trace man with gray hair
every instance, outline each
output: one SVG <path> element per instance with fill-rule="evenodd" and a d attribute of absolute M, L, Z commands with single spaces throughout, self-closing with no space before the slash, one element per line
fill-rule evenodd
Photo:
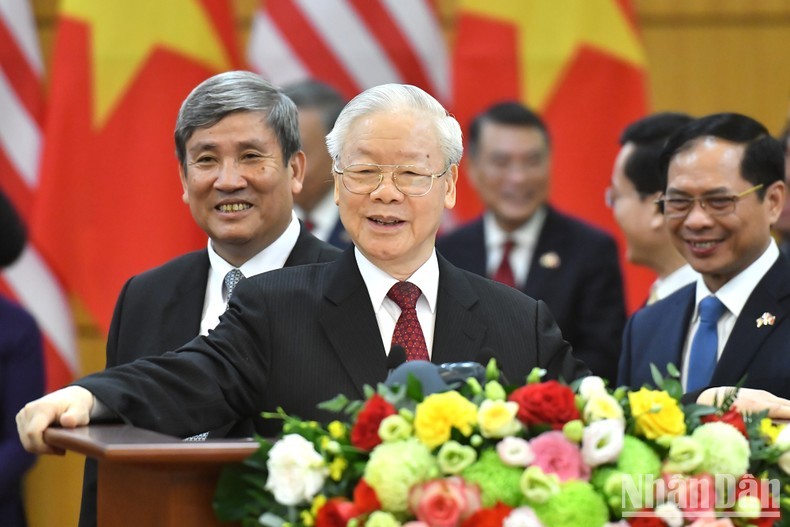
<path fill-rule="evenodd" d="M 351 245 L 351 241 L 340 220 L 337 206 L 334 202 L 332 190 L 332 160 L 328 153 L 324 138 L 333 128 L 337 118 L 347 101 L 339 92 L 329 85 L 313 79 L 308 79 L 283 87 L 283 91 L 297 106 L 299 117 L 299 127 L 303 151 L 308 156 L 302 191 L 294 197 L 295 211 L 316 237 L 343 249 Z"/>
<path fill-rule="evenodd" d="M 435 363 L 475 360 L 494 353 L 504 374 L 511 380 L 523 380 L 533 367 L 546 368 L 548 378 L 574 379 L 588 372 L 573 356 L 546 306 L 516 290 L 455 267 L 435 252 L 434 243 L 444 209 L 453 208 L 462 146 L 460 125 L 435 99 L 414 86 L 389 84 L 368 89 L 348 103 L 326 141 L 334 163 L 334 194 L 342 220 L 355 245 L 333 262 L 288 268 L 248 278 L 239 285 L 221 322 L 211 334 L 196 338 L 176 352 L 145 359 L 93 375 L 27 405 L 17 416 L 18 433 L 27 450 L 43 453 L 57 452 L 43 440 L 44 430 L 54 422 L 67 428 L 87 424 L 93 419 L 115 415 L 137 426 L 185 437 L 227 422 L 280 408 L 292 415 L 326 422 L 337 415 L 317 409 L 316 404 L 340 394 L 359 399 L 364 398 L 364 385 L 385 381 L 388 370 L 387 352 L 394 346 L 402 346 L 408 359 L 428 359 Z M 263 435 L 276 434 L 279 423 L 273 421 Z M 790 407 L 777 405 L 773 413 Z"/>
<path fill-rule="evenodd" d="M 197 86 L 183 102 L 176 121 L 175 143 L 184 198 L 196 223 L 209 237 L 206 248 L 182 256 L 128 280 L 118 298 L 109 333 L 106 351 L 106 364 L 108 368 L 175 349 L 199 335 L 205 335 L 216 326 L 238 279 L 283 267 L 332 260 L 340 252 L 311 235 L 292 212 L 293 196 L 301 190 L 305 169 L 305 154 L 301 151 L 296 109 L 293 103 L 277 89 L 256 74 L 234 70 L 214 76 Z M 96 465 L 92 459 L 86 462 L 80 527 L 96 525 Z M 254 433 L 253 421 L 247 420 L 232 424 L 233 418 L 212 428 L 212 436 L 245 436 Z"/>

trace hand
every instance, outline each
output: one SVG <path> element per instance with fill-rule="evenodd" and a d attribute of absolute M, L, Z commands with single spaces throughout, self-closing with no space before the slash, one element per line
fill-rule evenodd
<path fill-rule="evenodd" d="M 63 449 L 57 449 L 46 444 L 43 437 L 44 432 L 50 425 L 55 424 L 68 428 L 86 425 L 90 422 L 90 413 L 94 405 L 95 399 L 91 392 L 79 386 L 71 386 L 56 391 L 29 403 L 19 411 L 16 417 L 18 433 L 23 446 L 28 452 L 40 454 L 64 454 Z"/>
<path fill-rule="evenodd" d="M 746 388 L 741 388 L 738 393 L 734 403 L 738 411 L 751 413 L 768 410 L 768 417 L 775 419 L 790 419 L 790 400 L 778 397 L 765 390 Z M 701 393 L 696 402 L 702 404 L 713 405 L 717 399 L 720 403 L 725 398 L 727 391 L 734 389 L 734 387 L 718 387 L 707 389 Z"/>

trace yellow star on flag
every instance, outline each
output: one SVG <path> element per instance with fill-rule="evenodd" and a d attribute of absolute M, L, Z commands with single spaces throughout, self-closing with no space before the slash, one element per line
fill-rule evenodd
<path fill-rule="evenodd" d="M 66 16 L 86 22 L 90 27 L 93 66 L 94 108 L 93 124 L 100 127 L 152 53 L 158 48 L 164 48 L 188 57 L 217 71 L 227 70 L 230 65 L 230 58 L 209 16 L 197 0 L 63 0 L 61 12 Z"/>
<path fill-rule="evenodd" d="M 637 35 L 615 0 L 461 0 L 461 9 L 469 13 L 513 24 L 518 30 L 518 44 L 522 67 L 519 73 L 523 92 L 521 98 L 528 105 L 539 111 L 543 109 L 572 59 L 582 45 L 590 46 L 620 59 L 625 62 L 641 67 L 645 65 L 644 51 Z"/>

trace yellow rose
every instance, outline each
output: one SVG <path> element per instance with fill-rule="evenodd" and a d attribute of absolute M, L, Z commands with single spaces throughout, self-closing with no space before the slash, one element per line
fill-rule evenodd
<path fill-rule="evenodd" d="M 452 428 L 456 428 L 465 436 L 471 435 L 477 416 L 477 408 L 475 404 L 469 401 L 457 392 L 450 391 L 430 395 L 417 405 L 414 423 L 415 432 L 420 441 L 430 448 L 438 446 L 450 439 Z"/>
<path fill-rule="evenodd" d="M 487 399 L 482 403 L 478 412 L 477 421 L 483 436 L 489 438 L 502 438 L 516 433 L 520 428 L 520 424 L 516 417 L 519 408 L 517 402 L 508 402 L 501 400 L 493 400 Z"/>
<path fill-rule="evenodd" d="M 583 409 L 583 414 L 585 422 L 589 422 L 607 419 L 613 419 L 624 423 L 624 416 L 622 407 L 614 397 L 604 391 L 602 392 L 594 392 L 589 398 Z"/>
<path fill-rule="evenodd" d="M 336 440 L 343 439 L 346 434 L 346 425 L 339 421 L 335 420 L 329 424 L 327 429 L 331 437 Z"/>
<path fill-rule="evenodd" d="M 665 391 L 650 390 L 642 387 L 638 392 L 629 392 L 628 396 L 631 407 L 631 412 L 636 424 L 636 432 L 643 435 L 648 439 L 654 440 L 666 436 L 677 436 L 684 435 L 686 431 L 685 417 L 677 401 Z"/>
<path fill-rule="evenodd" d="M 760 430 L 764 436 L 768 437 L 768 444 L 774 444 L 777 440 L 782 429 L 785 425 L 780 425 L 774 424 L 770 418 L 763 418 L 760 423 Z"/>

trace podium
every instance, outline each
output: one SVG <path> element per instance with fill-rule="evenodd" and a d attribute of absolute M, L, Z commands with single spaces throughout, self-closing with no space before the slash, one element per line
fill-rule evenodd
<path fill-rule="evenodd" d="M 212 440 L 200 442 L 185 442 L 178 438 L 125 425 L 91 425 L 72 429 L 52 428 L 45 431 L 45 440 L 49 445 L 94 458 L 98 461 L 98 527 L 174 527 L 178 526 L 203 527 L 226 525 L 216 519 L 211 505 L 219 475 L 224 464 L 240 462 L 257 450 L 257 442 L 250 440 Z"/>

